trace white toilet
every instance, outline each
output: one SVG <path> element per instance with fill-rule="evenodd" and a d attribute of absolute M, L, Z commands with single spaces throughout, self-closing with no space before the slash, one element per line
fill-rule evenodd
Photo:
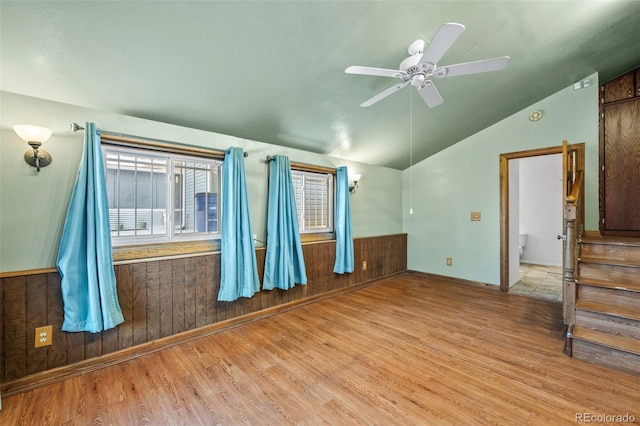
<path fill-rule="evenodd" d="M 519 252 L 520 256 L 522 256 L 525 245 L 526 247 L 527 234 L 525 233 L 519 233 Z"/>

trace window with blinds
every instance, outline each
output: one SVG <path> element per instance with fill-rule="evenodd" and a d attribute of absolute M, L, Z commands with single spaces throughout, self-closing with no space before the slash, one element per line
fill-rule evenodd
<path fill-rule="evenodd" d="M 292 170 L 292 178 L 294 187 L 299 228 L 301 233 L 310 233 L 333 232 L 333 182 L 334 176 L 330 174 L 317 173 L 304 171 Z"/>
<path fill-rule="evenodd" d="M 211 238 L 220 233 L 219 201 L 221 176 L 221 162 L 213 159 L 191 157 L 187 155 L 158 152 L 141 149 L 103 145 L 106 173 L 110 227 L 113 245 L 142 243 L 163 240 L 190 240 Z"/>

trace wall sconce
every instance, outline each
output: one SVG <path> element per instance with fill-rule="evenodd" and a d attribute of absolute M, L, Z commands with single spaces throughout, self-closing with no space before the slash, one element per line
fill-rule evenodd
<path fill-rule="evenodd" d="M 361 178 L 361 174 L 354 174 L 352 175 L 351 176 L 352 183 L 349 187 L 349 192 L 351 195 L 355 194 L 356 190 L 357 186 L 358 188 L 358 183 Z"/>
<path fill-rule="evenodd" d="M 51 155 L 47 152 L 38 148 L 51 137 L 52 131 L 48 128 L 30 125 L 19 124 L 21 125 L 14 125 L 13 128 L 20 138 L 29 144 L 33 149 L 27 151 L 24 155 L 24 159 L 26 163 L 33 167 L 35 167 L 39 173 L 41 167 L 46 167 L 51 163 L 52 159 Z"/>

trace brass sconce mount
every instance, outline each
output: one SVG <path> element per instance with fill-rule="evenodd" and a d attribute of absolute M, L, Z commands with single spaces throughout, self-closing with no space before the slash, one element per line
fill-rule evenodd
<path fill-rule="evenodd" d="M 39 173 L 41 167 L 46 167 L 52 162 L 52 158 L 50 154 L 46 151 L 38 148 L 43 144 L 40 142 L 29 141 L 28 143 L 33 149 L 25 152 L 24 157 L 25 162 L 31 166 L 36 168 Z"/>

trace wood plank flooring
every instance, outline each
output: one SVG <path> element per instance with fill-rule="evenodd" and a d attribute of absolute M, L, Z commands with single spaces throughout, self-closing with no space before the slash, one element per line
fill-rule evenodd
<path fill-rule="evenodd" d="M 448 424 L 575 424 L 577 414 L 605 415 L 632 415 L 640 422 L 640 377 L 563 356 L 562 304 L 409 275 L 405 275 L 306 306 L 78 377 L 3 399 L 0 425 L 171 424 L 244 424 L 267 425 L 294 424 L 380 424 L 389 425 Z"/>

